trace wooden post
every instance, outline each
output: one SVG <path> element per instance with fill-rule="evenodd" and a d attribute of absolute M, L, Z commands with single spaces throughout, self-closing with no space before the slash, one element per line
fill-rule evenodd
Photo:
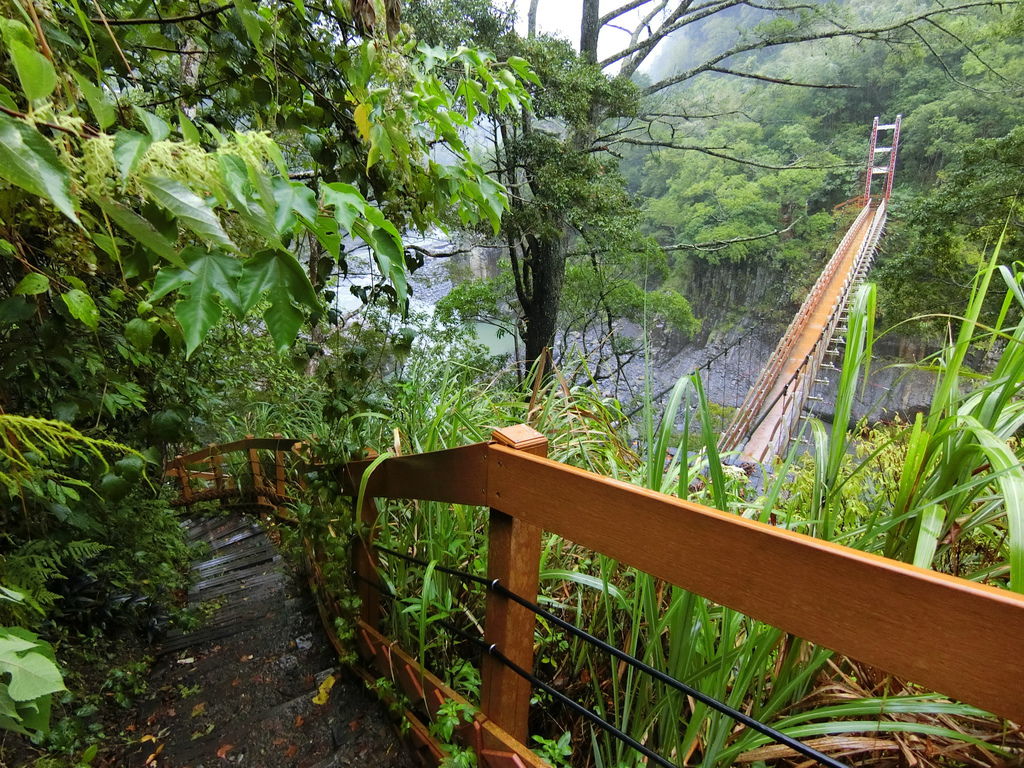
<path fill-rule="evenodd" d="M 537 598 L 541 549 L 541 529 L 492 508 L 490 514 L 488 553 L 488 579 L 497 579 L 508 589 L 526 599 L 534 602 Z M 527 743 L 529 737 L 528 726 L 531 684 L 494 658 L 485 655 L 482 664 L 481 710 L 487 717 L 520 742 Z M 492 591 L 487 597 L 485 620 L 485 641 L 496 646 L 501 653 L 523 669 L 533 671 L 533 656 L 535 615 L 527 609 Z M 547 456 L 547 438 L 526 424 L 494 431 L 492 438 L 496 443 L 539 456 Z"/>
<path fill-rule="evenodd" d="M 356 537 L 352 556 L 357 578 L 357 591 L 360 598 L 360 618 L 375 631 L 380 625 L 380 615 L 381 595 L 373 585 L 381 583 L 376 552 L 373 546 L 380 513 L 372 496 L 366 495 L 360 508 L 354 511 L 365 533 Z M 369 459 L 375 457 L 376 451 L 367 451 Z M 358 501 L 358 493 L 353 494 L 353 507 Z M 358 490 L 358 484 L 353 485 Z"/>
<path fill-rule="evenodd" d="M 275 451 L 275 492 L 277 496 L 283 499 L 287 494 L 285 470 L 285 453 L 279 449 Z M 281 441 L 284 436 L 280 433 L 275 433 L 274 437 Z"/>
<path fill-rule="evenodd" d="M 182 460 L 182 456 L 178 454 L 175 461 L 178 476 L 182 491 L 181 497 L 186 506 L 190 504 L 192 495 L 190 483 L 189 470 Z"/>
<path fill-rule="evenodd" d="M 222 467 L 223 458 L 220 454 L 215 452 L 216 446 L 212 442 L 209 446 L 211 453 L 209 460 L 213 471 L 215 487 L 218 492 L 222 492 L 226 489 Z"/>
<path fill-rule="evenodd" d="M 366 496 L 359 512 L 359 519 L 366 531 L 365 538 L 358 536 L 355 541 L 353 557 L 358 580 L 358 592 L 360 599 L 360 618 L 372 628 L 379 629 L 381 615 L 381 595 L 373 585 L 382 583 L 378 568 L 378 559 L 373 545 L 379 514 L 373 497 Z"/>
<path fill-rule="evenodd" d="M 257 449 L 250 448 L 247 455 L 253 484 L 254 498 L 255 503 L 259 504 L 264 503 L 265 500 L 261 494 L 264 488 L 264 484 L 262 467 Z M 250 434 L 245 436 L 247 440 L 254 439 L 254 435 Z"/>

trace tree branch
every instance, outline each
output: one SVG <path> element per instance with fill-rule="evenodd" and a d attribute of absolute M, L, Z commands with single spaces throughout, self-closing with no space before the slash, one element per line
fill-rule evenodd
<path fill-rule="evenodd" d="M 622 6 L 607 13 L 598 19 L 598 23 L 602 26 L 624 14 L 636 9 L 652 1 L 650 0 L 633 0 Z"/>
<path fill-rule="evenodd" d="M 710 67 L 707 71 L 712 72 L 771 83 L 797 87 L 824 89 L 836 89 L 859 88 L 864 87 L 859 85 L 843 83 L 826 83 L 822 84 L 801 82 L 752 73 L 734 70 L 718 67 Z"/>
<path fill-rule="evenodd" d="M 894 23 L 871 27 L 847 28 L 839 27 L 829 30 L 821 30 L 799 34 L 786 35 L 773 39 L 766 39 L 738 44 L 695 67 L 652 84 L 642 91 L 646 96 L 690 79 L 717 66 L 721 62 L 741 53 L 784 45 L 843 37 L 855 37 L 867 39 L 877 39 L 887 33 L 911 27 L 914 23 L 955 12 L 981 7 L 1001 7 L 1016 4 L 1014 0 L 971 0 L 956 5 L 932 9 L 904 18 Z M 626 50 L 602 62 L 602 67 L 630 55 L 630 51 Z M 693 23 L 689 18 L 684 23 Z"/>
<path fill-rule="evenodd" d="M 87 124 L 84 125 L 81 133 L 70 128 L 53 123 L 34 119 L 24 113 L 0 105 L 0 112 L 15 118 L 29 121 L 38 126 L 42 126 L 51 130 L 61 132 L 79 138 L 91 138 L 99 135 L 99 131 L 95 128 Z"/>
<path fill-rule="evenodd" d="M 696 7 L 690 7 L 690 3 L 686 2 L 674 11 L 671 17 L 674 21 L 664 23 L 648 37 L 635 43 L 600 62 L 599 66 L 603 69 L 617 62 L 630 57 L 634 57 L 627 67 L 634 72 L 651 51 L 668 35 L 690 24 L 730 7 L 743 4 L 743 0 L 714 0 Z M 642 52 L 643 56 L 634 56 Z"/>
<path fill-rule="evenodd" d="M 623 64 L 621 74 L 628 76 L 634 74 L 662 40 L 674 32 L 729 8 L 745 4 L 744 0 L 714 0 L 692 8 L 691 2 L 685 2 L 653 32 L 641 42 L 636 35 L 628 48 L 605 61 L 615 61 L 627 59 Z"/>
<path fill-rule="evenodd" d="M 751 242 L 776 237 L 791 231 L 795 225 L 802 217 L 796 219 L 786 227 L 782 229 L 777 229 L 770 232 L 757 235 L 738 237 L 729 239 L 699 243 L 684 243 L 666 246 L 662 246 L 662 250 L 666 252 L 685 250 L 712 252 L 721 250 L 733 244 Z"/>
<path fill-rule="evenodd" d="M 619 139 L 619 143 L 686 151 L 694 151 L 738 163 L 768 170 L 826 170 L 851 167 L 859 165 L 859 162 L 853 162 L 823 165 L 777 165 L 731 155 L 718 149 L 695 145 L 683 145 L 665 141 L 637 139 L 628 137 Z M 602 151 L 608 149 L 602 146 L 596 147 L 591 151 Z"/>
<path fill-rule="evenodd" d="M 98 18 L 89 18 L 91 22 L 98 24 L 106 24 L 114 26 L 149 25 L 171 24 L 198 20 L 217 15 L 234 8 L 234 3 L 230 2 L 226 4 L 192 14 L 170 17 L 159 17 L 116 19 L 108 18 L 104 19 Z"/>

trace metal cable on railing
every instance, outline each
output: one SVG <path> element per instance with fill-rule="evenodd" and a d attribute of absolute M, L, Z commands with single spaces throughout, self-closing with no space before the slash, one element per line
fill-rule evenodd
<path fill-rule="evenodd" d="M 781 744 L 830 768 L 849 768 L 846 764 L 836 760 L 806 744 L 775 729 L 653 667 L 561 618 L 537 604 L 508 589 L 497 579 L 490 579 L 434 563 L 433 570 L 479 585 L 520 605 L 569 633 L 653 678 Z M 641 744 L 595 713 L 554 689 L 511 661 L 494 645 L 457 629 L 452 625 L 451 630 L 478 645 L 490 655 L 519 675 L 541 688 L 604 730 L 666 768 L 676 768 L 675 764 Z M 373 545 L 377 551 L 425 568 L 432 566 L 428 561 L 378 545 Z M 396 595 L 384 586 L 355 575 L 361 580 L 390 597 L 397 599 Z"/>

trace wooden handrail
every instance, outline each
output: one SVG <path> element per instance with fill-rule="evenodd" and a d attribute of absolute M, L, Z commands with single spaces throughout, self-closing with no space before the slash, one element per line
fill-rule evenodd
<path fill-rule="evenodd" d="M 190 454 L 177 456 L 167 463 L 167 470 L 164 474 L 174 474 L 174 465 L 186 465 L 203 462 L 215 455 L 223 455 L 227 453 L 254 450 L 290 451 L 297 445 L 301 444 L 300 440 L 284 438 L 257 438 L 253 437 L 227 443 L 212 445 Z"/>
<path fill-rule="evenodd" d="M 798 636 L 1012 720 L 1024 723 L 1024 677 L 1015 661 L 1024 657 L 1024 596 L 891 560 L 647 490 L 492 442 L 383 461 L 367 482 L 368 495 L 488 506 L 525 523 L 544 529 Z M 354 493 L 369 461 L 348 464 L 349 490 Z"/>

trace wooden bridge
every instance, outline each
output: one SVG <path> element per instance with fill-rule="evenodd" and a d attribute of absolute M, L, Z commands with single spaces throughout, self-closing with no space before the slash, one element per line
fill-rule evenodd
<path fill-rule="evenodd" d="M 542 535 L 553 534 L 854 659 L 1020 723 L 1024 721 L 1024 681 L 1017 666 L 1006 661 L 1024 658 L 1024 596 L 869 554 L 641 488 L 547 459 L 545 437 L 524 425 L 496 431 L 491 441 L 425 454 L 351 462 L 338 477 L 349 494 L 368 535 L 354 540 L 353 586 L 362 598 L 358 616 L 344 619 L 355 624 L 359 651 L 372 676 L 392 678 L 418 709 L 405 713 L 421 751 L 439 761 L 444 753 L 425 725 L 448 700 L 464 700 L 381 633 L 381 577 L 373 538 L 381 521 L 375 499 L 427 500 L 488 508 L 487 599 L 481 642 L 491 652 L 483 655 L 481 698 L 477 715 L 456 734 L 487 768 L 539 768 L 545 764 L 525 746 L 532 686 L 520 672 L 533 670 L 535 613 L 527 607 L 537 602 Z M 249 439 L 176 458 L 167 470 L 182 485 L 178 503 L 190 506 L 201 500 L 224 499 L 229 483 L 216 466 L 235 466 L 234 487 L 250 488 L 249 497 L 282 500 L 301 494 L 295 472 L 301 455 L 290 441 Z M 320 592 L 322 613 L 331 628 L 342 612 L 336 601 Z M 316 582 L 326 557 L 307 543 L 308 564 Z M 275 483 L 286 477 L 285 494 Z"/>
<path fill-rule="evenodd" d="M 859 198 L 860 212 L 844 236 L 720 439 L 718 446 L 721 452 L 740 450 L 741 460 L 764 464 L 784 452 L 797 431 L 806 404 L 816 384 L 827 383 L 820 376 L 823 367 L 832 369 L 845 333 L 849 302 L 854 289 L 864 278 L 869 270 L 885 227 L 900 134 L 901 116 L 891 124 L 882 124 L 875 118 L 870 139 L 864 194 Z M 872 197 L 872 184 L 875 177 L 882 177 L 884 183 L 880 194 Z M 888 146 L 877 145 L 880 131 L 892 134 Z M 878 156 L 887 159 L 883 165 L 875 165 Z"/>

